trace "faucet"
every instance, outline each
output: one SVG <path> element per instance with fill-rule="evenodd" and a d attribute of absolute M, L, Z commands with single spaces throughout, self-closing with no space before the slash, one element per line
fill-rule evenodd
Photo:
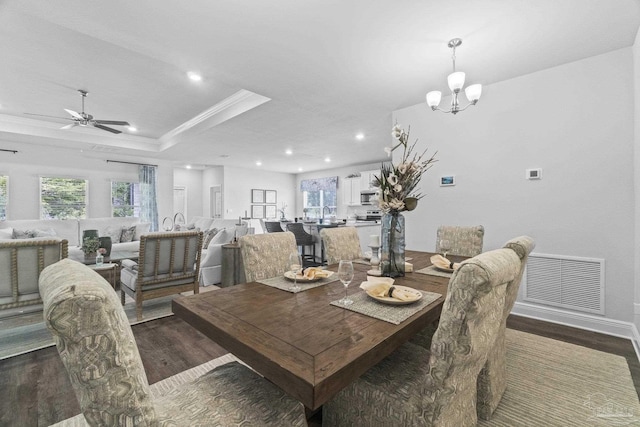
<path fill-rule="evenodd" d="M 331 209 L 330 207 L 325 205 L 323 208 L 323 213 L 322 217 L 325 218 L 326 216 L 326 212 L 327 210 L 330 215 L 331 213 Z"/>

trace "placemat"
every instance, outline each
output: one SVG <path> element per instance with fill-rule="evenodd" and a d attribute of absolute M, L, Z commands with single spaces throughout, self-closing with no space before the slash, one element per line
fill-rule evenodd
<path fill-rule="evenodd" d="M 418 273 L 437 276 L 442 277 L 451 278 L 452 274 L 452 273 L 445 272 L 437 269 L 432 265 L 430 266 L 416 271 L 416 273 Z"/>
<path fill-rule="evenodd" d="M 259 280 L 256 282 L 280 289 L 286 291 L 294 293 L 300 292 L 304 291 L 330 283 L 338 280 L 338 274 L 334 273 L 331 277 L 321 279 L 315 282 L 307 283 L 299 281 L 300 289 L 299 291 L 295 292 L 290 289 L 293 286 L 294 282 L 282 276 L 266 279 Z"/>
<path fill-rule="evenodd" d="M 345 306 L 341 304 L 337 300 L 330 303 L 331 305 L 339 307 L 365 315 L 397 325 L 441 297 L 441 294 L 430 292 L 420 291 L 424 296 L 414 304 L 402 305 L 392 305 L 381 303 L 371 298 L 363 291 L 349 296 L 353 301 L 352 305 Z"/>

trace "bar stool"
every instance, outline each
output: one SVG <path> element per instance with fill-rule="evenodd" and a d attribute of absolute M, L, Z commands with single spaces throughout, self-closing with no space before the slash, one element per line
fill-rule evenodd
<path fill-rule="evenodd" d="M 293 233 L 296 239 L 296 243 L 301 249 L 301 253 L 303 260 L 303 264 L 307 260 L 307 264 L 316 264 L 316 249 L 314 240 L 313 235 L 308 233 L 305 231 L 302 223 L 288 223 L 287 226 L 287 230 Z M 312 246 L 312 254 L 309 255 L 305 254 L 305 246 Z"/>
<path fill-rule="evenodd" d="M 284 232 L 280 224 L 280 222 L 276 221 L 264 221 L 265 228 L 268 233 L 279 232 Z"/>

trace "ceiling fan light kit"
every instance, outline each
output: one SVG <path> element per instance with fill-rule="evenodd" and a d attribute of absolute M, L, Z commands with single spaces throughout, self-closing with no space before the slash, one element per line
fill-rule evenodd
<path fill-rule="evenodd" d="M 452 93 L 451 109 L 447 110 L 439 108 L 442 95 L 441 91 L 433 91 L 426 93 L 426 99 L 427 105 L 434 111 L 438 110 L 447 113 L 457 114 L 458 112 L 463 111 L 472 105 L 476 105 L 482 93 L 482 84 L 474 84 L 467 87 L 465 91 L 469 103 L 461 109 L 459 104 L 458 95 L 464 86 L 465 80 L 465 72 L 456 71 L 455 64 L 456 57 L 454 50 L 462 44 L 461 38 L 454 38 L 448 42 L 448 47 L 452 49 L 453 72 L 447 77 L 449 89 Z"/>

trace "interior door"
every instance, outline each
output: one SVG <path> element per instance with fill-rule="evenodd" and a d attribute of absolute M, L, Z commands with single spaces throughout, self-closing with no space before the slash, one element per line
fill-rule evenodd
<path fill-rule="evenodd" d="M 212 218 L 216 218 L 220 219 L 224 216 L 222 215 L 223 211 L 223 196 L 221 186 L 217 185 L 219 186 L 214 186 L 210 187 L 210 213 Z"/>
<path fill-rule="evenodd" d="M 175 186 L 173 192 L 173 211 L 174 219 L 176 214 L 181 213 L 186 221 L 187 215 L 187 191 L 186 187 L 182 186 Z"/>

